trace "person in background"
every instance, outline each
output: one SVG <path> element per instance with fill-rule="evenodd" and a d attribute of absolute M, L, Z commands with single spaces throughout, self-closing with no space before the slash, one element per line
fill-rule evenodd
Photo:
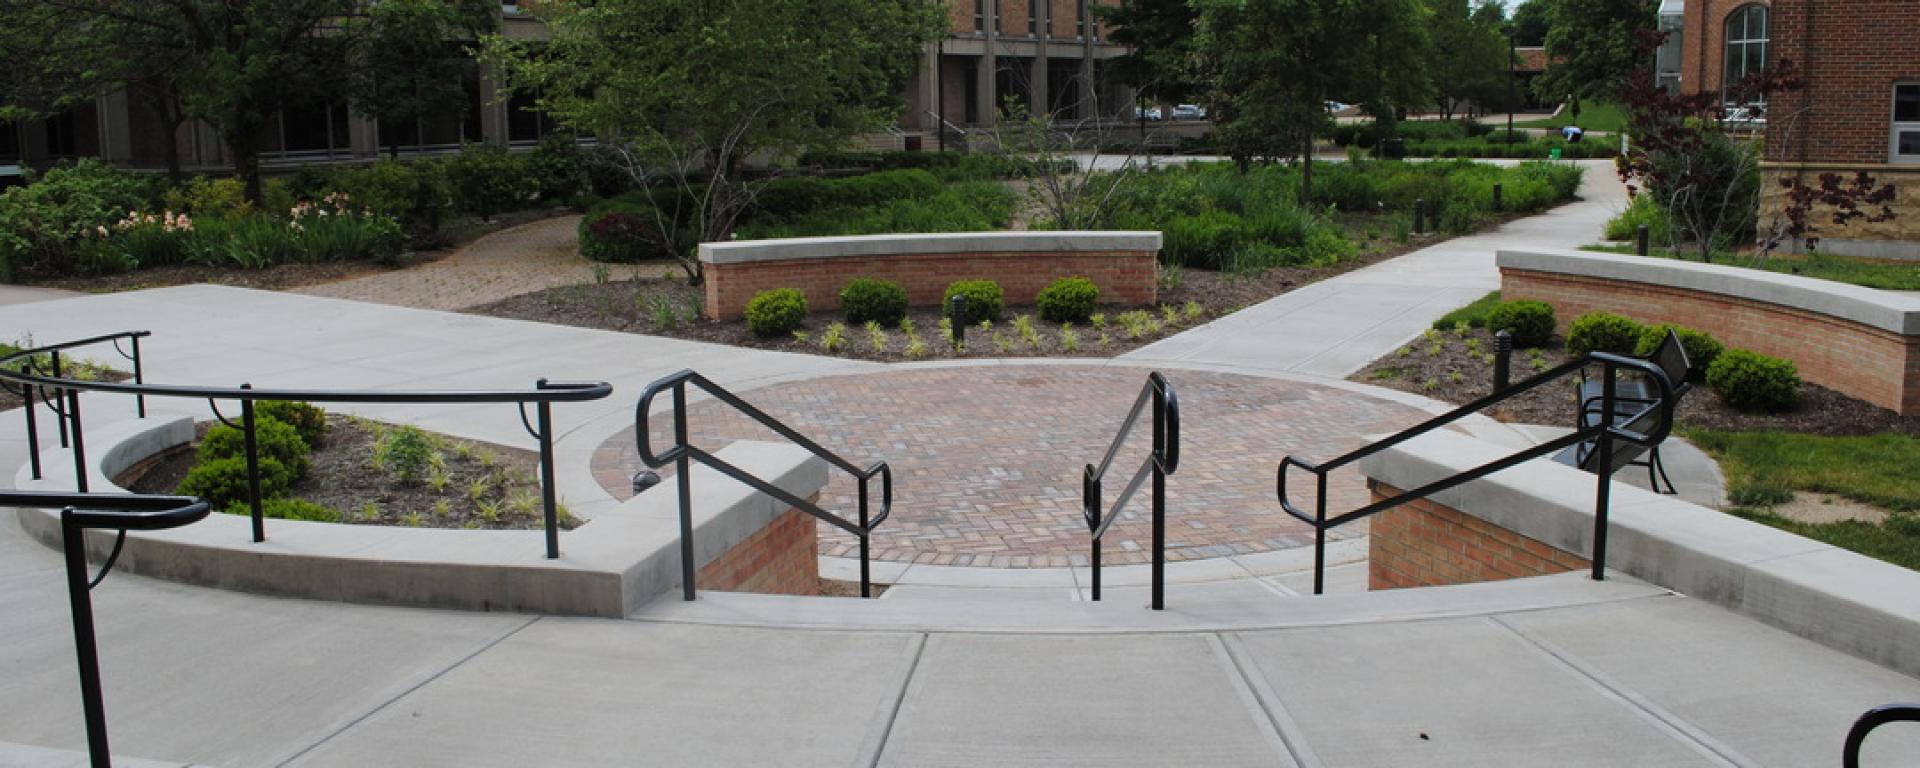
<path fill-rule="evenodd" d="M 1575 125 L 1570 124 L 1562 128 L 1563 137 L 1567 143 L 1576 143 L 1580 142 L 1584 133 L 1582 129 Z"/>

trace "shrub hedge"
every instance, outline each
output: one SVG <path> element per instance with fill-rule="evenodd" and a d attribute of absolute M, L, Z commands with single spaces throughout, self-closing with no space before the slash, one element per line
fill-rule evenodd
<path fill-rule="evenodd" d="M 862 325 L 871 321 L 891 326 L 898 323 L 905 316 L 908 306 L 908 296 L 906 290 L 898 283 L 873 278 L 859 277 L 850 282 L 840 293 L 842 309 L 849 324 Z"/>
<path fill-rule="evenodd" d="M 1621 355 L 1632 355 L 1646 329 L 1644 325 L 1629 318 L 1605 312 L 1591 312 L 1575 318 L 1568 327 L 1566 350 L 1569 356 L 1576 357 L 1583 356 L 1591 352 L 1603 352 Z"/>
<path fill-rule="evenodd" d="M 1070 277 L 1057 280 L 1037 294 L 1036 303 L 1041 317 L 1045 320 L 1063 323 L 1067 322 L 1082 323 L 1089 319 L 1097 302 L 1099 291 L 1097 286 L 1089 279 L 1082 277 Z"/>
<path fill-rule="evenodd" d="M 1735 347 L 1721 352 L 1706 372 L 1706 382 L 1730 407 L 1744 411 L 1778 412 L 1792 409 L 1798 403 L 1800 382 L 1795 365 L 1790 361 Z"/>
<path fill-rule="evenodd" d="M 801 326 L 808 311 L 806 299 L 799 290 L 791 288 L 780 288 L 759 293 L 748 302 L 744 314 L 749 329 L 759 336 L 776 336 L 789 333 Z"/>
<path fill-rule="evenodd" d="M 1002 289 L 996 282 L 989 280 L 964 280 L 951 283 L 944 292 L 942 308 L 946 311 L 951 311 L 954 296 L 965 296 L 966 317 L 963 323 L 974 324 L 998 318 L 1004 307 L 1004 299 Z"/>

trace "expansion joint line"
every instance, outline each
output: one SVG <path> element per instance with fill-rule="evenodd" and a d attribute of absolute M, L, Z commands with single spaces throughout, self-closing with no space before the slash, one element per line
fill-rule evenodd
<path fill-rule="evenodd" d="M 916 674 L 929 638 L 929 632 L 914 633 L 907 670 L 901 681 L 898 692 L 876 712 L 876 719 L 882 724 L 878 733 L 869 736 L 854 764 L 874 768 L 879 764 L 901 710 L 912 689 Z"/>
<path fill-rule="evenodd" d="M 1320 768 L 1324 765 L 1307 741 L 1304 732 L 1286 709 L 1278 694 L 1266 680 L 1254 670 L 1244 643 L 1237 634 L 1219 633 L 1207 633 L 1208 639 L 1224 665 L 1229 666 L 1241 695 L 1248 699 L 1249 709 L 1258 709 L 1257 718 L 1263 717 L 1272 729 L 1269 735 L 1277 743 L 1276 747 L 1291 757 L 1293 764 L 1301 768 Z"/>

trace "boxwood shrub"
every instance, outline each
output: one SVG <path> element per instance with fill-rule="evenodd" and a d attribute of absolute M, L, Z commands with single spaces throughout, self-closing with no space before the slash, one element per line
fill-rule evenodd
<path fill-rule="evenodd" d="M 878 322 L 884 325 L 895 325 L 905 316 L 908 305 L 907 291 L 898 283 L 874 278 L 860 277 L 850 282 L 840 293 L 840 300 L 845 317 L 850 324 L 862 325 L 868 322 Z"/>
<path fill-rule="evenodd" d="M 963 320 L 967 325 L 998 318 L 1002 311 L 1004 303 L 1002 290 L 998 284 L 989 280 L 962 280 L 950 284 L 943 295 L 943 312 L 951 310 L 952 303 L 954 296 L 964 296 L 966 300 L 967 317 Z"/>
<path fill-rule="evenodd" d="M 1037 294 L 1036 304 L 1043 319 L 1054 322 L 1085 322 L 1090 318 L 1098 298 L 1099 288 L 1090 280 L 1083 277 L 1069 277 L 1057 280 Z"/>
<path fill-rule="evenodd" d="M 1491 332 L 1509 331 L 1515 346 L 1523 348 L 1544 346 L 1551 339 L 1555 326 L 1554 310 L 1552 306 L 1544 302 L 1532 300 L 1503 301 L 1487 314 L 1486 326 Z"/>
<path fill-rule="evenodd" d="M 1789 410 L 1798 404 L 1800 382 L 1795 365 L 1790 361 L 1743 349 L 1727 349 L 1717 357 L 1706 373 L 1707 384 L 1731 407 L 1744 411 L 1777 412 Z"/>
<path fill-rule="evenodd" d="M 745 309 L 745 319 L 750 330 L 761 336 L 776 336 L 789 333 L 800 327 L 808 311 L 806 298 L 799 290 L 792 288 L 780 288 L 759 293 L 749 301 Z"/>
<path fill-rule="evenodd" d="M 1603 352 L 1621 355 L 1633 355 L 1641 337 L 1646 329 L 1644 325 L 1629 318 L 1609 313 L 1596 311 L 1581 315 L 1570 324 L 1567 336 L 1566 350 L 1569 356 L 1578 357 L 1593 352 Z"/>

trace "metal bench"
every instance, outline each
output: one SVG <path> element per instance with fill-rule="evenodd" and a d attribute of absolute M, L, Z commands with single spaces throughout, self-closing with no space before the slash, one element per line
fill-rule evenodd
<path fill-rule="evenodd" d="M 1614 422 L 1634 431 L 1645 432 L 1658 417 L 1657 385 L 1643 377 L 1615 382 Z M 1687 381 L 1691 363 L 1677 334 L 1670 330 L 1648 360 L 1662 368 L 1671 383 L 1675 408 L 1691 386 Z M 1629 444 L 1616 448 L 1609 474 L 1629 466 L 1644 466 L 1648 469 L 1649 483 L 1657 493 L 1672 494 L 1676 491 L 1664 468 L 1657 444 L 1649 447 Z M 1582 378 L 1578 385 L 1577 394 L 1579 424 L 1585 428 L 1601 423 L 1604 410 L 1604 380 Z M 1597 472 L 1594 441 L 1587 441 L 1570 447 L 1553 457 L 1555 461 L 1591 472 Z"/>

